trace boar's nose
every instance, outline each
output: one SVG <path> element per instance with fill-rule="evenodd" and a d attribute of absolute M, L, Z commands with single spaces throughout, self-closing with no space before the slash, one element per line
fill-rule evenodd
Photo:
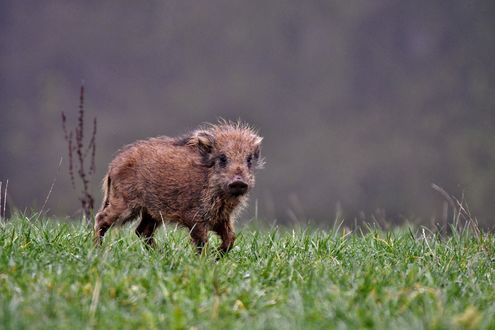
<path fill-rule="evenodd" d="M 228 186 L 229 190 L 229 192 L 233 195 L 238 196 L 243 194 L 247 192 L 248 186 L 243 180 L 240 176 L 236 176 Z"/>

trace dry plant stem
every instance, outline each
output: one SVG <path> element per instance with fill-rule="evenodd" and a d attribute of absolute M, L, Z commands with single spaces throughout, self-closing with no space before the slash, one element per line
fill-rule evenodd
<path fill-rule="evenodd" d="M 433 183 L 431 184 L 432 188 L 441 194 L 447 201 L 451 207 L 455 209 L 455 204 L 453 199 L 444 189 L 437 185 Z"/>
<path fill-rule="evenodd" d="M 449 194 L 442 188 L 436 184 L 432 184 L 432 188 L 443 196 L 448 204 L 452 208 L 453 214 L 453 226 L 457 228 L 460 224 L 460 220 L 464 220 L 465 227 L 470 227 L 479 237 L 480 231 L 478 225 L 477 219 L 472 215 L 464 199 L 464 195 L 462 195 L 461 200 L 458 199 L 454 196 Z M 449 230 L 448 226 L 446 226 L 446 230 Z"/>
<path fill-rule="evenodd" d="M 95 165 L 96 143 L 97 122 L 96 117 L 93 120 L 93 128 L 91 136 L 87 146 L 84 145 L 84 91 L 85 93 L 84 85 L 81 85 L 79 100 L 78 115 L 76 127 L 72 130 L 67 129 L 67 118 L 62 111 L 62 124 L 64 133 L 64 137 L 68 145 L 69 173 L 74 190 L 76 187 L 75 180 L 75 167 L 77 167 L 77 174 L 80 180 L 82 189 L 80 198 L 81 206 L 83 212 L 83 216 L 88 224 L 90 223 L 94 207 L 94 199 L 90 191 L 90 178 L 95 172 L 96 167 Z M 87 165 L 87 157 L 90 156 L 89 161 Z M 77 156 L 77 160 L 73 159 Z"/>
<path fill-rule="evenodd" d="M 0 181 L 0 208 L 2 204 L 2 198 L 1 194 L 2 190 L 2 181 Z M 0 210 L 0 223 L 2 220 L 2 214 Z"/>
<path fill-rule="evenodd" d="M 6 219 L 6 212 L 7 198 L 8 184 L 9 180 L 7 179 L 6 181 L 4 193 L 4 197 L 3 214 L 3 218 Z M 1 203 L 0 206 L 1 208 Z"/>
<path fill-rule="evenodd" d="M 444 208 L 443 209 L 442 220 L 444 229 L 448 231 L 448 206 L 452 207 L 451 208 L 454 213 L 453 218 L 455 218 L 456 214 L 455 215 L 456 210 L 456 206 L 452 198 L 444 189 L 437 185 L 433 183 L 432 183 L 431 187 L 443 196 L 445 200 Z"/>
<path fill-rule="evenodd" d="M 47 195 L 44 202 L 40 212 L 39 212 L 37 217 L 36 220 L 40 219 L 39 218 L 42 214 L 52 192 L 57 179 L 57 176 L 61 166 L 63 159 L 62 157 L 61 157 L 58 165 L 56 174 L 52 182 L 51 186 Z"/>
<path fill-rule="evenodd" d="M 68 145 L 68 151 L 69 167 L 68 169 L 71 181 L 71 183 L 74 189 L 75 189 L 75 180 L 73 168 L 73 155 L 72 155 L 74 148 L 72 143 L 73 133 L 72 131 L 68 132 L 66 124 L 67 120 L 65 115 L 63 111 L 61 114 L 62 116 L 62 125 L 64 133 L 64 137 Z"/>

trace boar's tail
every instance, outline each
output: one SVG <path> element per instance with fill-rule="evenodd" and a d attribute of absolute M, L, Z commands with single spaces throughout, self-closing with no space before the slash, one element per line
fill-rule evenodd
<path fill-rule="evenodd" d="M 103 209 L 107 206 L 109 205 L 109 198 L 111 181 L 110 177 L 108 174 L 104 177 L 103 181 L 102 188 L 104 195 L 104 197 L 101 209 Z"/>

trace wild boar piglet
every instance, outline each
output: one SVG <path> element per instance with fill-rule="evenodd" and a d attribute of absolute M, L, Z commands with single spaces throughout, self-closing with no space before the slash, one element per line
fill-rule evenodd
<path fill-rule="evenodd" d="M 216 232 L 222 240 L 220 251 L 224 253 L 231 249 L 235 239 L 234 222 L 239 213 L 247 205 L 248 193 L 255 183 L 255 169 L 263 167 L 263 160 L 260 155 L 262 138 L 247 124 L 239 122 L 222 121 L 216 124 L 205 125 L 185 135 L 175 138 L 163 136 L 135 142 L 123 148 L 110 164 L 103 184 L 104 198 L 101 208 L 95 217 L 95 241 L 98 245 L 109 228 L 114 225 L 119 225 L 135 219 L 141 219 L 135 231 L 150 246 L 154 245 L 153 234 L 162 223 L 170 222 L 177 223 L 187 228 L 194 243 L 200 253 L 207 240 L 207 234 L 209 230 Z"/>

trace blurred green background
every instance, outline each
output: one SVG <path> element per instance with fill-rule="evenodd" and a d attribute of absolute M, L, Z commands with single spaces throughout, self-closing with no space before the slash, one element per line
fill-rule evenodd
<path fill-rule="evenodd" d="M 75 121 L 81 80 L 85 80 L 87 127 L 94 115 L 98 118 L 97 151 L 97 171 L 92 188 L 100 204 L 100 181 L 112 156 L 123 145 L 148 136 L 180 134 L 205 121 L 215 121 L 219 117 L 249 121 L 265 137 L 263 152 L 268 162 L 265 170 L 259 172 L 257 184 L 244 220 L 255 214 L 269 222 L 290 223 L 301 221 L 322 225 L 333 223 L 337 212 L 350 222 L 379 217 L 398 223 L 406 220 L 433 223 L 442 215 L 443 197 L 430 188 L 433 182 L 459 197 L 463 194 L 478 222 L 492 228 L 495 188 L 495 1 L 233 1 L 229 0 L 201 1 L 0 1 L 0 181 L 9 180 L 9 207 L 40 209 L 55 177 L 57 179 L 46 208 L 51 214 L 77 216 L 79 192 L 72 189 L 67 172 L 66 145 L 61 127 L 60 112 L 65 110 L 71 123 Z M 59 171 L 58 164 L 61 156 L 65 159 Z"/>

